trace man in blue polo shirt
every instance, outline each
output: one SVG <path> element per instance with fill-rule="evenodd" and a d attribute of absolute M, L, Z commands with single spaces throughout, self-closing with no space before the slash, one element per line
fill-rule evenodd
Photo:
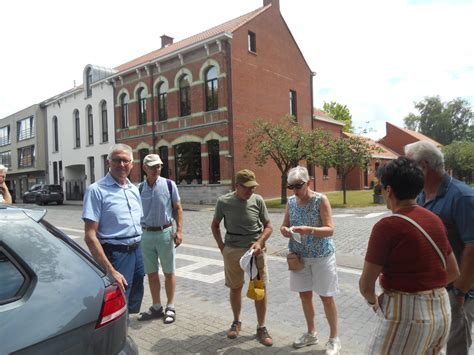
<path fill-rule="evenodd" d="M 178 191 L 175 182 L 160 176 L 163 163 L 158 154 L 148 154 L 143 161 L 143 168 L 146 174 L 146 181 L 141 183 L 139 187 L 143 206 L 144 215 L 141 221 L 144 232 L 142 237 L 145 271 L 147 275 L 153 303 L 149 309 L 139 315 L 138 321 L 143 321 L 164 318 L 164 323 L 174 323 L 176 316 L 174 298 L 176 286 L 175 265 L 175 248 L 182 243 L 183 212 Z M 167 297 L 167 303 L 164 312 L 161 303 L 160 291 L 161 287 L 158 270 L 160 265 L 165 277 L 164 284 Z M 172 228 L 174 218 L 176 222 L 176 229 Z"/>
<path fill-rule="evenodd" d="M 445 171 L 443 153 L 433 144 L 426 141 L 421 141 L 405 146 L 405 152 L 406 156 L 415 160 L 424 171 L 424 189 L 417 199 L 417 203 L 438 215 L 442 220 L 447 229 L 449 241 L 457 259 L 461 275 L 458 279 L 448 286 L 451 306 L 452 320 L 447 346 L 447 355 L 467 355 L 472 342 L 471 336 L 472 324 L 474 316 L 474 190 L 462 182 L 448 175 Z"/>
<path fill-rule="evenodd" d="M 112 275 L 126 295 L 128 306 L 128 310 L 130 314 L 139 312 L 144 292 L 144 268 L 142 251 L 140 245 L 142 230 L 140 222 L 142 215 L 142 208 L 139 190 L 127 178 L 133 166 L 133 153 L 130 146 L 123 144 L 117 144 L 112 146 L 107 158 L 110 172 L 103 178 L 88 187 L 84 199 L 82 219 L 85 223 L 85 240 L 91 253 L 98 262 L 105 267 L 108 274 Z"/>

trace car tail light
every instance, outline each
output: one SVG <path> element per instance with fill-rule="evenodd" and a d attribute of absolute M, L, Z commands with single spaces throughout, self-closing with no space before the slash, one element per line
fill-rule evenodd
<path fill-rule="evenodd" d="M 117 319 L 127 312 L 127 306 L 124 294 L 119 287 L 118 284 L 114 283 L 105 289 L 104 300 L 102 307 L 100 316 L 95 329 L 102 327 L 111 322 Z"/>

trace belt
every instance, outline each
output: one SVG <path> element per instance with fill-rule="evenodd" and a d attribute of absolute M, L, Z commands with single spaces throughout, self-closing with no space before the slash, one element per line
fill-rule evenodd
<path fill-rule="evenodd" d="M 137 242 L 132 244 L 127 245 L 117 244 L 112 244 L 106 243 L 102 244 L 104 251 L 106 250 L 113 251 L 117 251 L 128 252 L 133 251 L 139 247 L 140 243 L 141 242 Z"/>
<path fill-rule="evenodd" d="M 162 231 L 167 228 L 171 227 L 173 224 L 171 223 L 160 226 L 152 227 L 148 227 L 142 226 L 143 231 L 144 230 L 153 232 L 154 231 Z"/>

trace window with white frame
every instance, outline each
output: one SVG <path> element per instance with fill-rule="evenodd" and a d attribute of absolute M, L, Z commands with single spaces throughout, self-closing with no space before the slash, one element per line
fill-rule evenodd
<path fill-rule="evenodd" d="M 179 82 L 180 102 L 180 115 L 182 116 L 186 116 L 191 114 L 190 87 L 189 76 L 186 74 L 181 77 L 181 78 Z"/>
<path fill-rule="evenodd" d="M 206 111 L 210 111 L 218 109 L 218 85 L 217 70 L 215 66 L 210 66 L 206 72 L 205 85 L 206 107 Z"/>
<path fill-rule="evenodd" d="M 81 144 L 80 139 L 80 119 L 79 112 L 80 111 L 76 110 L 74 112 L 74 131 L 75 137 L 74 135 L 75 140 L 74 145 L 75 148 L 79 148 Z"/>
<path fill-rule="evenodd" d="M 87 115 L 88 139 L 88 145 L 92 145 L 94 144 L 93 127 L 93 116 L 92 107 L 90 106 L 88 106 L 87 111 Z"/>
<path fill-rule="evenodd" d="M 108 134 L 107 109 L 107 105 L 106 101 L 103 101 L 101 105 L 101 120 L 102 126 L 102 141 L 103 143 L 108 142 Z"/>
<path fill-rule="evenodd" d="M 159 93 L 158 100 L 158 119 L 159 121 L 163 121 L 167 120 L 168 116 L 167 111 L 167 99 L 168 85 L 166 82 L 162 82 L 159 84 L 159 88 L 158 93 Z"/>
<path fill-rule="evenodd" d="M 128 128 L 129 126 L 128 106 L 129 100 L 128 95 L 124 93 L 125 94 L 122 94 L 120 99 L 121 111 L 121 128 Z"/>
<path fill-rule="evenodd" d="M 21 141 L 32 138 L 36 135 L 34 134 L 35 126 L 35 121 L 33 116 L 27 118 L 25 118 L 19 121 L 17 121 L 17 141 Z"/>
<path fill-rule="evenodd" d="M 87 97 L 93 96 L 92 95 L 92 87 L 91 89 L 92 81 L 92 68 L 88 68 L 86 75 L 86 91 Z"/>
<path fill-rule="evenodd" d="M 59 150 L 59 133 L 58 120 L 57 116 L 53 116 L 52 122 L 53 124 L 53 152 L 58 152 Z"/>
<path fill-rule="evenodd" d="M 138 90 L 137 97 L 139 112 L 138 111 L 139 116 L 139 125 L 143 125 L 146 124 L 147 119 L 146 114 L 146 91 L 143 87 Z"/>
<path fill-rule="evenodd" d="M 1 128 L 0 129 L 0 146 L 4 146 L 10 144 L 11 144 L 10 127 L 9 125 Z"/>

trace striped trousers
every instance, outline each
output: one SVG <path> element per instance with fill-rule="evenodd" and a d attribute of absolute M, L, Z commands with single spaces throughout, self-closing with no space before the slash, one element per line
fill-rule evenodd
<path fill-rule="evenodd" d="M 378 320 L 377 326 L 370 342 L 366 353 L 375 355 L 388 354 L 392 355 L 399 354 L 413 355 L 422 354 L 439 354 L 446 343 L 451 321 L 451 312 L 448 294 L 444 288 L 414 293 L 406 293 L 394 291 L 384 291 L 380 302 L 380 306 L 377 310 Z"/>

